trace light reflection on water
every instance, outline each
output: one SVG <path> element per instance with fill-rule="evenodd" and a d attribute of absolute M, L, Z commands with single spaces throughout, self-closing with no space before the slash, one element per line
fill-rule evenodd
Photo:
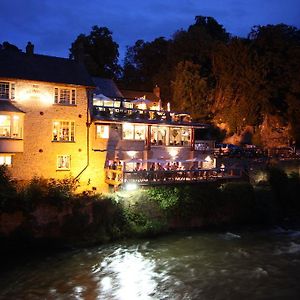
<path fill-rule="evenodd" d="M 300 291 L 300 231 L 277 229 L 269 232 L 240 232 L 188 234 L 178 234 L 148 241 L 131 241 L 119 244 L 70 252 L 42 259 L 31 260 L 27 263 L 1 275 L 0 288 L 0 299 L 125 299 L 267 299 L 299 299 Z"/>

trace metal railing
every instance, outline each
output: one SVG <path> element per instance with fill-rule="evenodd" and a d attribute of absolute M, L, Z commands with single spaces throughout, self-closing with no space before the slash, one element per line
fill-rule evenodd
<path fill-rule="evenodd" d="M 133 182 L 137 183 L 146 184 L 164 184 L 169 183 L 192 182 L 196 182 L 215 181 L 219 179 L 234 179 L 241 178 L 243 174 L 241 169 L 232 168 L 225 171 L 221 171 L 220 169 L 210 169 L 188 170 L 159 170 L 151 171 L 147 170 L 135 171 L 124 171 L 118 170 L 106 169 L 106 183 L 114 185 L 119 185 L 123 183 Z"/>
<path fill-rule="evenodd" d="M 147 121 L 163 121 L 169 123 L 182 124 L 186 124 L 191 122 L 191 117 L 187 114 L 182 114 L 174 112 L 143 109 L 116 107 L 93 106 L 93 113 L 94 117 L 102 119 L 117 120 L 124 120 Z"/>

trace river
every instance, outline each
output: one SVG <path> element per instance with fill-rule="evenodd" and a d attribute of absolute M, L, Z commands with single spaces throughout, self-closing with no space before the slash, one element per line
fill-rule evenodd
<path fill-rule="evenodd" d="M 292 299 L 300 299 L 300 231 L 277 228 L 273 230 L 259 231 L 183 233 L 165 236 L 156 239 L 146 240 L 134 240 L 98 247 L 83 249 L 28 259 L 1 273 L 0 288 L 0 299 L 31 299 L 124 299 L 128 300 L 139 299 Z"/>

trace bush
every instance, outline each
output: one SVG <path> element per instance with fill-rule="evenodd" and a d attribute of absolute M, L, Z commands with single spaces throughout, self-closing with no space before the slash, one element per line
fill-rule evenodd
<path fill-rule="evenodd" d="M 136 201 L 127 203 L 126 199 L 123 199 L 123 203 L 122 207 L 128 228 L 128 234 L 141 237 L 150 236 L 154 236 L 158 234 L 167 230 L 167 220 L 165 216 L 165 212 L 160 203 L 162 194 L 162 190 L 157 191 L 153 188 L 144 192 L 140 192 L 137 196 Z M 160 195 L 156 199 L 154 195 Z"/>
<path fill-rule="evenodd" d="M 16 203 L 17 194 L 16 185 L 14 181 L 13 181 L 9 172 L 6 166 L 1 164 L 0 169 L 0 208 L 3 212 L 4 211 L 14 210 Z"/>
<path fill-rule="evenodd" d="M 39 204 L 46 204 L 54 206 L 59 208 L 63 207 L 66 203 L 68 201 L 74 197 L 74 192 L 78 185 L 78 181 L 71 178 L 66 178 L 61 180 L 51 179 L 47 179 L 40 177 L 35 177 L 19 192 L 20 204 L 25 210 L 30 211 L 34 210 Z"/>

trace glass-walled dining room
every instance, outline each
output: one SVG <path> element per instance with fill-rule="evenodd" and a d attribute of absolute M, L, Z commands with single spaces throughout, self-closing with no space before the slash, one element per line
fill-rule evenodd
<path fill-rule="evenodd" d="M 190 146 L 191 144 L 191 127 L 181 127 L 159 126 L 151 126 L 151 145 L 156 146 Z"/>
<path fill-rule="evenodd" d="M 191 127 L 176 127 L 157 125 L 151 125 L 149 131 L 147 125 L 141 124 L 124 123 L 122 127 L 122 140 L 145 140 L 150 139 L 151 146 L 191 146 L 191 134 L 192 130 Z"/>

